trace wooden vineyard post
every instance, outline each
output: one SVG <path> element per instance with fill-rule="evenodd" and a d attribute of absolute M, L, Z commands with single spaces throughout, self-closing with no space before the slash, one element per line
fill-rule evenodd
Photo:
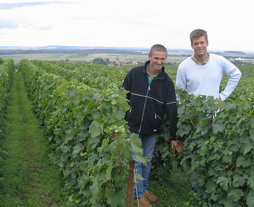
<path fill-rule="evenodd" d="M 133 186 L 134 180 L 134 173 L 135 161 L 133 160 L 131 160 L 129 164 L 129 170 L 128 185 L 127 198 L 126 203 L 126 207 L 131 207 L 132 203 Z"/>

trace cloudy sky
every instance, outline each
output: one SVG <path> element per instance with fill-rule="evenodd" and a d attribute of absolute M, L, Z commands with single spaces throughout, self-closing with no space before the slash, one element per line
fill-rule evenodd
<path fill-rule="evenodd" d="M 254 36 L 253 15 L 254 9 L 253 4 L 253 0 L 50 0 L 0 0 L 0 46 L 46 46 L 51 45 L 84 46 L 127 47 L 144 47 L 148 48 L 154 44 L 159 43 L 164 45 L 168 48 L 177 48 L 190 49 L 189 34 L 193 29 L 200 28 L 204 29 L 208 32 L 209 42 L 209 49 L 214 50 L 231 50 L 254 51 Z"/>

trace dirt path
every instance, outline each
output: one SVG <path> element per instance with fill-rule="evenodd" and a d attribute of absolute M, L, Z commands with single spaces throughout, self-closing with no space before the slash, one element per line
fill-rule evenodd
<path fill-rule="evenodd" d="M 0 207 L 59 207 L 64 206 L 66 196 L 64 194 L 59 170 L 52 164 L 48 148 L 47 142 L 40 127 L 40 123 L 35 117 L 32 111 L 32 106 L 27 96 L 23 78 L 20 72 L 15 72 L 11 92 L 11 97 L 8 108 L 7 120 L 7 124 L 5 128 L 4 137 L 0 142 L 0 145 L 8 154 L 4 160 L 0 160 L 0 165 L 2 165 L 3 173 L 3 181 L 0 182 Z"/>

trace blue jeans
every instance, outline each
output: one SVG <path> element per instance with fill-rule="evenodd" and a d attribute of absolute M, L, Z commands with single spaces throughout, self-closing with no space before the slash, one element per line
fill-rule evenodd
<path fill-rule="evenodd" d="M 135 167 L 138 172 L 138 173 L 145 179 L 138 182 L 139 183 L 134 183 L 135 189 L 135 193 L 134 198 L 137 198 L 144 197 L 144 193 L 147 189 L 148 191 L 148 182 L 151 168 L 151 164 L 156 141 L 156 135 L 142 135 L 138 136 L 140 137 L 142 143 L 143 151 L 143 156 L 147 158 L 147 165 L 143 165 L 143 164 L 135 160 Z"/>

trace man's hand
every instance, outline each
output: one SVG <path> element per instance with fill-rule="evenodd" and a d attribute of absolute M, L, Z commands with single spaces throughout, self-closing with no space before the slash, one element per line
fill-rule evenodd
<path fill-rule="evenodd" d="M 180 153 L 184 151 L 183 144 L 182 145 L 181 141 L 177 140 L 172 140 L 171 142 L 171 146 L 173 150 L 174 150 L 178 153 Z"/>

